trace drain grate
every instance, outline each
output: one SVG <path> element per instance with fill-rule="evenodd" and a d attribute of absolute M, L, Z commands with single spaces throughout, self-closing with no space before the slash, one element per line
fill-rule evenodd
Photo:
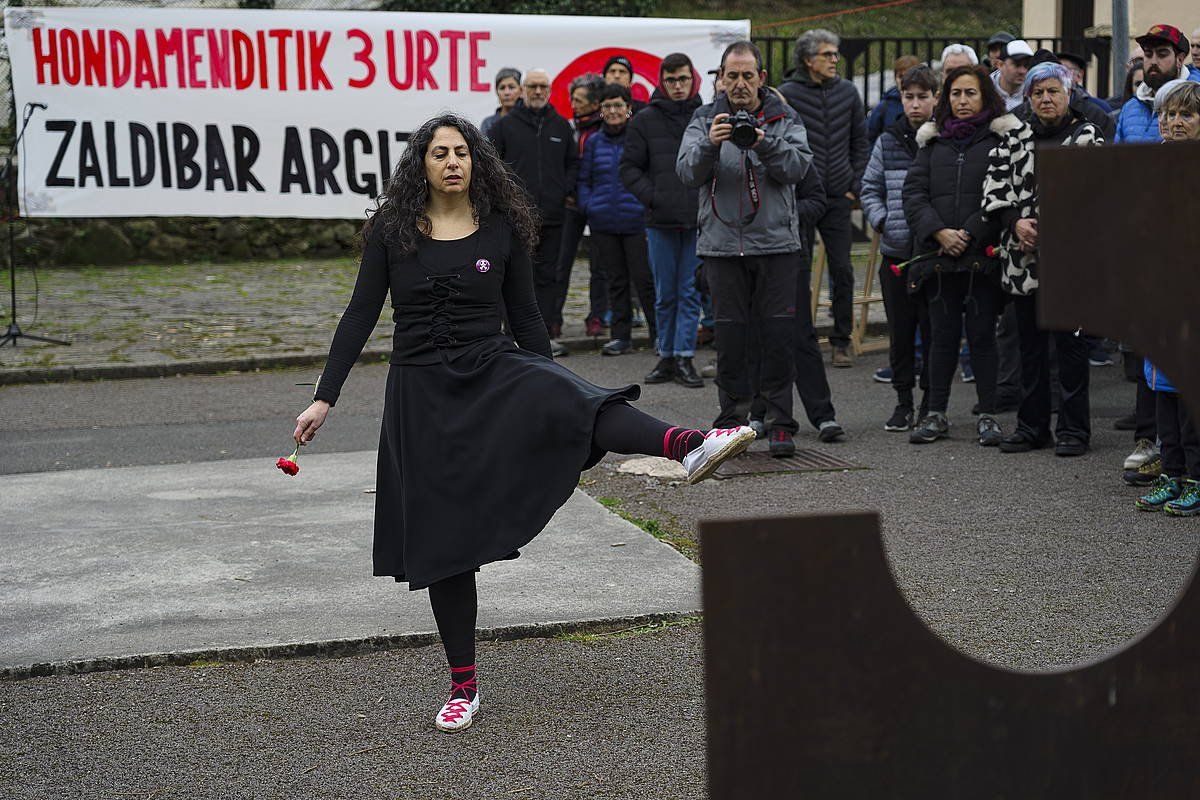
<path fill-rule="evenodd" d="M 746 452 L 722 464 L 712 476 L 717 479 L 723 479 L 738 476 L 771 473 L 834 471 L 849 469 L 864 469 L 860 465 L 818 450 L 797 449 L 795 456 L 784 458 L 773 457 L 766 451 Z"/>

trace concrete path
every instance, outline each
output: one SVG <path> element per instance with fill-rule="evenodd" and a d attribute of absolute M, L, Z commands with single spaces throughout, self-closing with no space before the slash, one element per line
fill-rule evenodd
<path fill-rule="evenodd" d="M 287 478 L 266 459 L 30 474 L 0 478 L 0 673 L 19 674 L 49 662 L 84 662 L 65 669 L 89 669 L 97 659 L 133 664 L 125 657 L 269 648 L 263 654 L 287 652 L 287 645 L 427 633 L 435 630 L 426 594 L 369 574 L 375 455 L 372 451 L 303 456 L 300 476 Z M 518 560 L 486 566 L 480 574 L 480 628 L 505 628 L 688 612 L 699 609 L 699 567 L 578 491 Z"/>

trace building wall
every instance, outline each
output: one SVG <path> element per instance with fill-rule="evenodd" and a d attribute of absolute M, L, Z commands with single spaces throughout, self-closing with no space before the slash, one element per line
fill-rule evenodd
<path fill-rule="evenodd" d="M 1156 23 L 1174 24 L 1190 37 L 1193 31 L 1200 26 L 1200 3 L 1195 0 L 1128 0 L 1130 11 L 1130 35 L 1139 35 Z M 1023 0 L 1023 34 L 1030 36 L 1057 36 L 1061 34 L 1061 0 Z M 1112 0 L 1095 0 L 1095 26 L 1112 26 Z"/>

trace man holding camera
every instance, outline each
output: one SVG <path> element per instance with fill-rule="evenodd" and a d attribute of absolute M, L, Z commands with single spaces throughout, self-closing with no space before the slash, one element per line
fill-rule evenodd
<path fill-rule="evenodd" d="M 721 60 L 721 78 L 726 93 L 696 111 L 684 133 L 675 167 L 681 182 L 700 191 L 698 254 L 704 258 L 704 268 L 714 306 L 720 410 L 715 427 L 746 425 L 754 390 L 746 362 L 751 325 L 755 327 L 761 347 L 760 393 L 767 405 L 766 420 L 771 455 L 782 457 L 794 455 L 797 423 L 793 416 L 792 383 L 797 305 L 796 283 L 802 248 L 796 204 L 796 186 L 803 178 L 812 160 L 804 129 L 788 106 L 765 87 L 766 76 L 760 51 L 748 40 L 729 45 Z"/>

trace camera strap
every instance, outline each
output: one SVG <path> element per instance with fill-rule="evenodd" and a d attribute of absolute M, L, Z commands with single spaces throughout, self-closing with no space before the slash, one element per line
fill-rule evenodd
<path fill-rule="evenodd" d="M 743 152 L 743 186 L 751 204 L 750 210 L 735 224 L 728 221 L 721 216 L 717 207 L 716 196 L 718 169 L 714 169 L 713 177 L 710 187 L 710 203 L 714 215 L 719 221 L 728 226 L 741 228 L 751 224 L 756 217 L 761 205 L 761 197 L 756 175 L 748 152 Z M 739 192 L 739 211 L 742 207 L 742 198 Z"/>

